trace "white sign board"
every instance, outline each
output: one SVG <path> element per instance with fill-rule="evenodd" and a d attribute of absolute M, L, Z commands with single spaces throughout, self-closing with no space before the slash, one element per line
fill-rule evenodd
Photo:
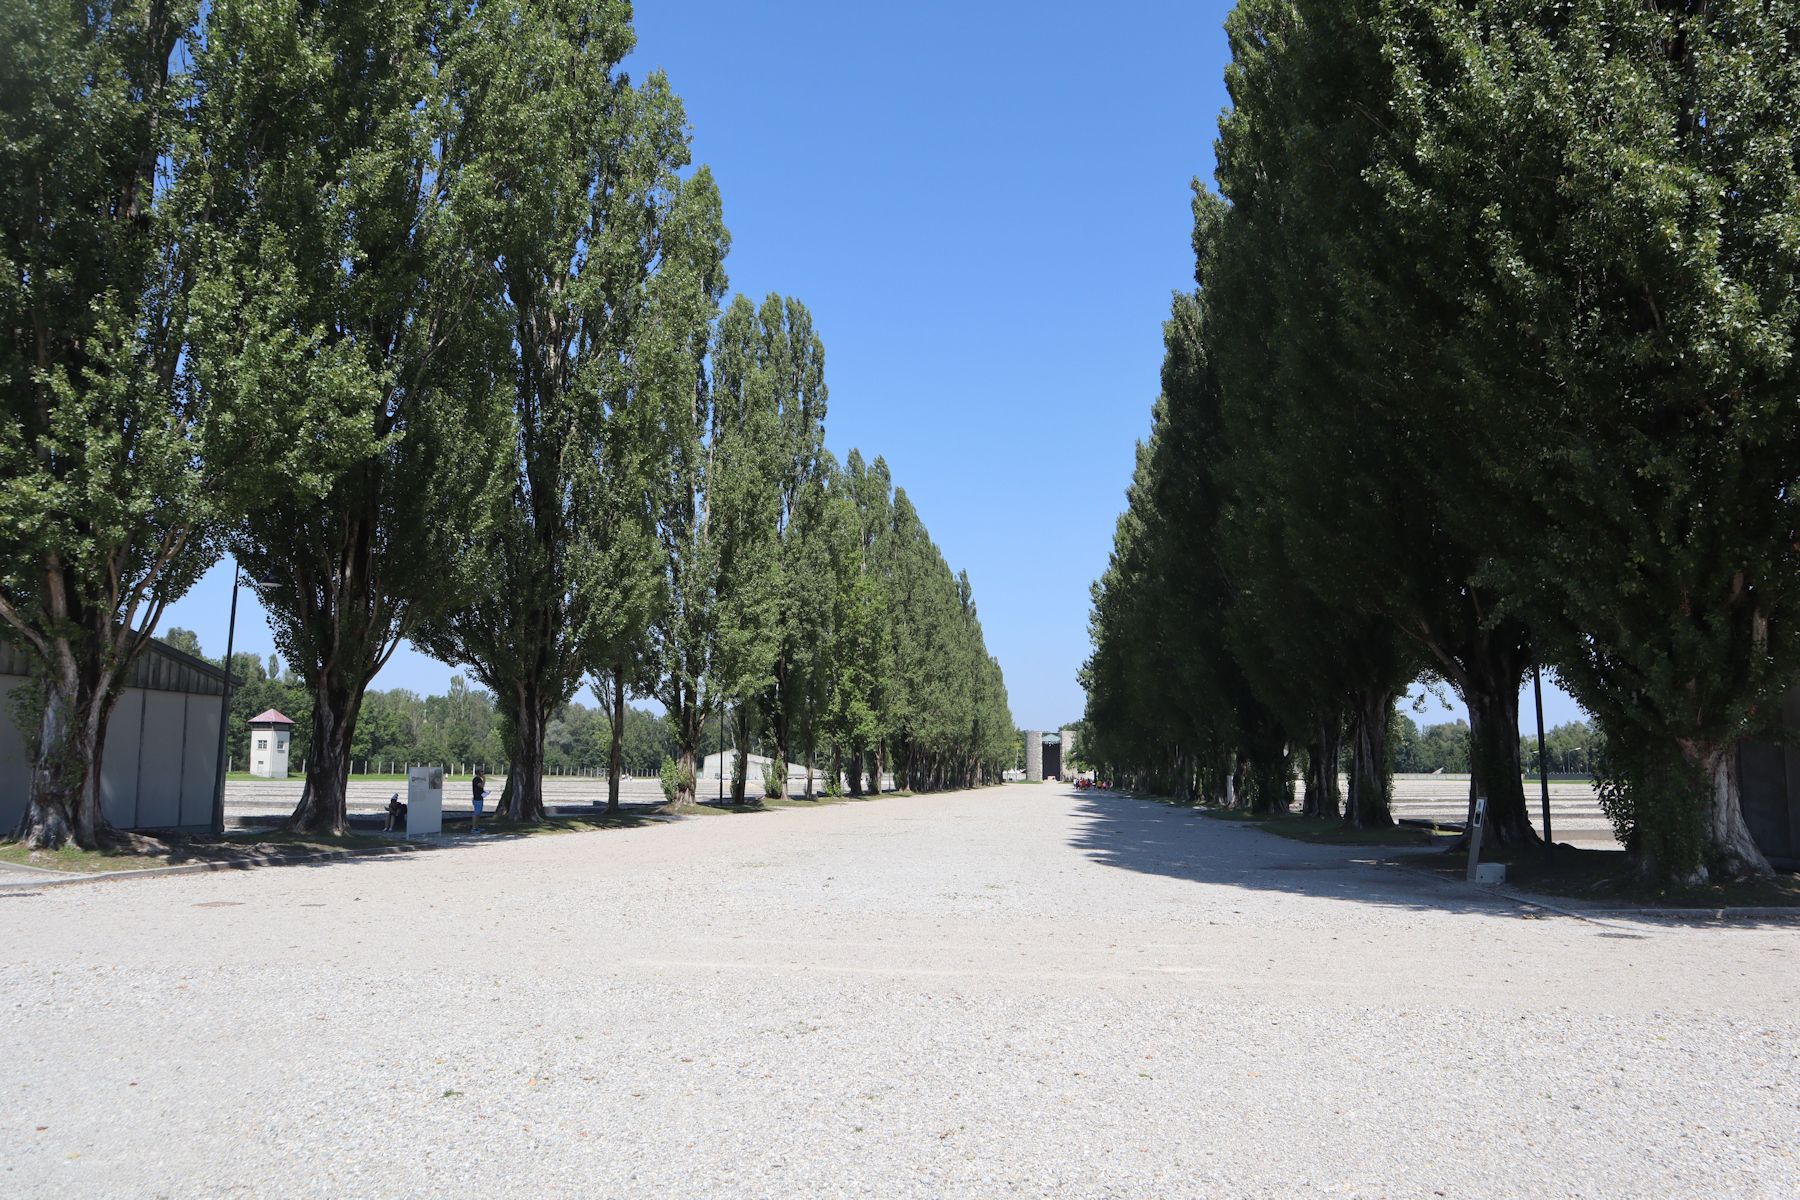
<path fill-rule="evenodd" d="M 408 789 L 406 830 L 408 838 L 421 834 L 437 835 L 442 833 L 443 768 L 436 767 L 411 767 L 408 771 Z"/>
<path fill-rule="evenodd" d="M 1487 805 L 1487 797 L 1481 796 L 1476 799 L 1473 814 L 1473 819 L 1468 830 L 1468 854 L 1466 879 L 1470 882 L 1477 882 Z"/>

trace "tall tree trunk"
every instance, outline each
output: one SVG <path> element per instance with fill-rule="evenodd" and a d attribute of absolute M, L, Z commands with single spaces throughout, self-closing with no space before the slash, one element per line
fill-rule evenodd
<path fill-rule="evenodd" d="M 873 772 L 869 791 L 873 794 L 879 796 L 883 789 L 883 781 L 885 773 L 885 739 L 877 739 L 874 747 L 873 760 Z"/>
<path fill-rule="evenodd" d="M 1317 753 L 1310 772 L 1309 793 L 1316 789 L 1315 804 L 1309 815 L 1333 820 L 1340 816 L 1342 795 L 1339 777 L 1341 766 L 1341 718 L 1335 713 L 1320 722 L 1318 728 Z"/>
<path fill-rule="evenodd" d="M 1710 792 L 1706 813 L 1706 834 L 1708 854 L 1726 878 L 1772 874 L 1772 868 L 1751 834 L 1743 815 L 1741 801 L 1741 784 L 1737 746 L 1732 744 L 1703 751 L 1697 756 L 1706 766 Z"/>
<path fill-rule="evenodd" d="M 312 687 L 312 726 L 305 766 L 305 782 L 302 795 L 285 827 L 296 832 L 339 835 L 348 829 L 346 794 L 353 737 L 363 692 L 337 672 L 328 670 Z"/>
<path fill-rule="evenodd" d="M 676 693 L 678 700 L 676 724 L 678 779 L 674 804 L 678 809 L 696 803 L 698 782 L 698 749 L 701 739 L 701 724 L 703 719 L 693 689 L 679 686 Z"/>
<path fill-rule="evenodd" d="M 1385 828 L 1393 825 L 1388 789 L 1387 754 L 1389 718 L 1396 694 L 1384 686 L 1357 692 L 1352 697 L 1351 803 L 1345 821 L 1359 828 Z"/>
<path fill-rule="evenodd" d="M 696 791 L 698 782 L 697 773 L 698 766 L 694 746 L 690 744 L 681 747 L 679 751 L 678 766 L 680 776 L 676 792 L 676 806 L 681 807 L 693 804 L 697 798 Z"/>
<path fill-rule="evenodd" d="M 512 767 L 509 773 L 509 815 L 516 821 L 541 821 L 545 815 L 542 786 L 545 734 L 548 722 L 547 705 L 533 679 L 515 682 L 514 689 L 518 711 L 512 727 Z"/>
<path fill-rule="evenodd" d="M 43 683 L 44 693 L 31 765 L 30 786 L 25 808 L 10 837 L 33 849 L 57 849 L 71 840 L 84 849 L 99 849 L 122 840 L 104 816 L 100 801 L 100 775 L 106 723 L 112 706 L 98 683 L 102 671 L 99 662 L 83 662 L 72 645 L 65 641 L 58 645 L 60 669 Z"/>
<path fill-rule="evenodd" d="M 1303 790 L 1301 802 L 1301 814 L 1303 818 L 1313 818 L 1319 816 L 1322 788 L 1322 766 L 1324 753 L 1322 740 L 1318 736 L 1315 726 L 1315 735 L 1307 744 L 1307 763 L 1303 781 Z"/>
<path fill-rule="evenodd" d="M 853 750 L 847 758 L 848 782 L 849 795 L 860 798 L 863 794 L 863 773 L 865 750 L 858 748 Z"/>
<path fill-rule="evenodd" d="M 615 662 L 612 673 L 613 679 L 611 734 L 610 742 L 607 813 L 618 813 L 620 806 L 620 790 L 622 770 L 622 748 L 624 728 L 625 698 L 625 685 L 624 664 Z"/>
<path fill-rule="evenodd" d="M 1527 663 L 1523 649 L 1485 631 L 1477 636 L 1477 643 L 1462 660 L 1464 666 L 1463 697 L 1469 713 L 1472 797 L 1486 795 L 1487 807 L 1483 833 L 1483 846 L 1515 847 L 1541 844 L 1541 839 L 1532 825 L 1524 793 L 1519 752 L 1519 690 Z M 1473 797 L 1468 818 L 1473 821 Z"/>
<path fill-rule="evenodd" d="M 731 794 L 733 805 L 741 805 L 745 803 L 748 764 L 749 720 L 748 705 L 739 703 L 733 722 L 736 745 L 734 749 Z"/>
<path fill-rule="evenodd" d="M 789 753 L 789 726 L 786 708 L 787 699 L 784 688 L 778 695 L 778 708 L 773 720 L 774 746 L 774 788 L 767 794 L 774 799 L 785 799 Z"/>
<path fill-rule="evenodd" d="M 540 821 L 545 815 L 542 787 L 544 757 L 543 742 L 545 723 L 536 712 L 528 711 L 521 717 L 513 751 L 512 769 L 509 779 L 510 803 L 509 814 L 515 821 Z"/>

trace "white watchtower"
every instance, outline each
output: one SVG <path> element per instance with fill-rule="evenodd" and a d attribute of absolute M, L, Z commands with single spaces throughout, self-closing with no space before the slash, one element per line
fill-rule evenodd
<path fill-rule="evenodd" d="M 289 751 L 293 721 L 271 708 L 250 719 L 248 723 L 250 731 L 249 772 L 254 776 L 273 779 L 284 779 L 288 777 Z"/>

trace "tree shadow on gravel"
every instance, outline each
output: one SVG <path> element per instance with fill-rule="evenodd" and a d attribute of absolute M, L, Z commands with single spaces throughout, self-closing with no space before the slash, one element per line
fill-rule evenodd
<path fill-rule="evenodd" d="M 1382 865 L 1410 854 L 1433 853 L 1401 847 L 1321 844 L 1285 839 L 1240 822 L 1213 819 L 1194 810 L 1112 793 L 1075 793 L 1072 811 L 1082 824 L 1069 843 L 1097 864 L 1197 883 L 1310 896 L 1413 910 L 1488 915 L 1520 911 L 1526 906 L 1493 894 L 1464 889 L 1464 885 Z"/>

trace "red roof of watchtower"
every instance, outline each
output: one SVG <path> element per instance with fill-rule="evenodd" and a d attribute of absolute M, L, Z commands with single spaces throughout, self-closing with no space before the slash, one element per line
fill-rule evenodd
<path fill-rule="evenodd" d="M 249 719 L 248 723 L 251 725 L 266 724 L 294 725 L 293 721 L 273 708 Z"/>

